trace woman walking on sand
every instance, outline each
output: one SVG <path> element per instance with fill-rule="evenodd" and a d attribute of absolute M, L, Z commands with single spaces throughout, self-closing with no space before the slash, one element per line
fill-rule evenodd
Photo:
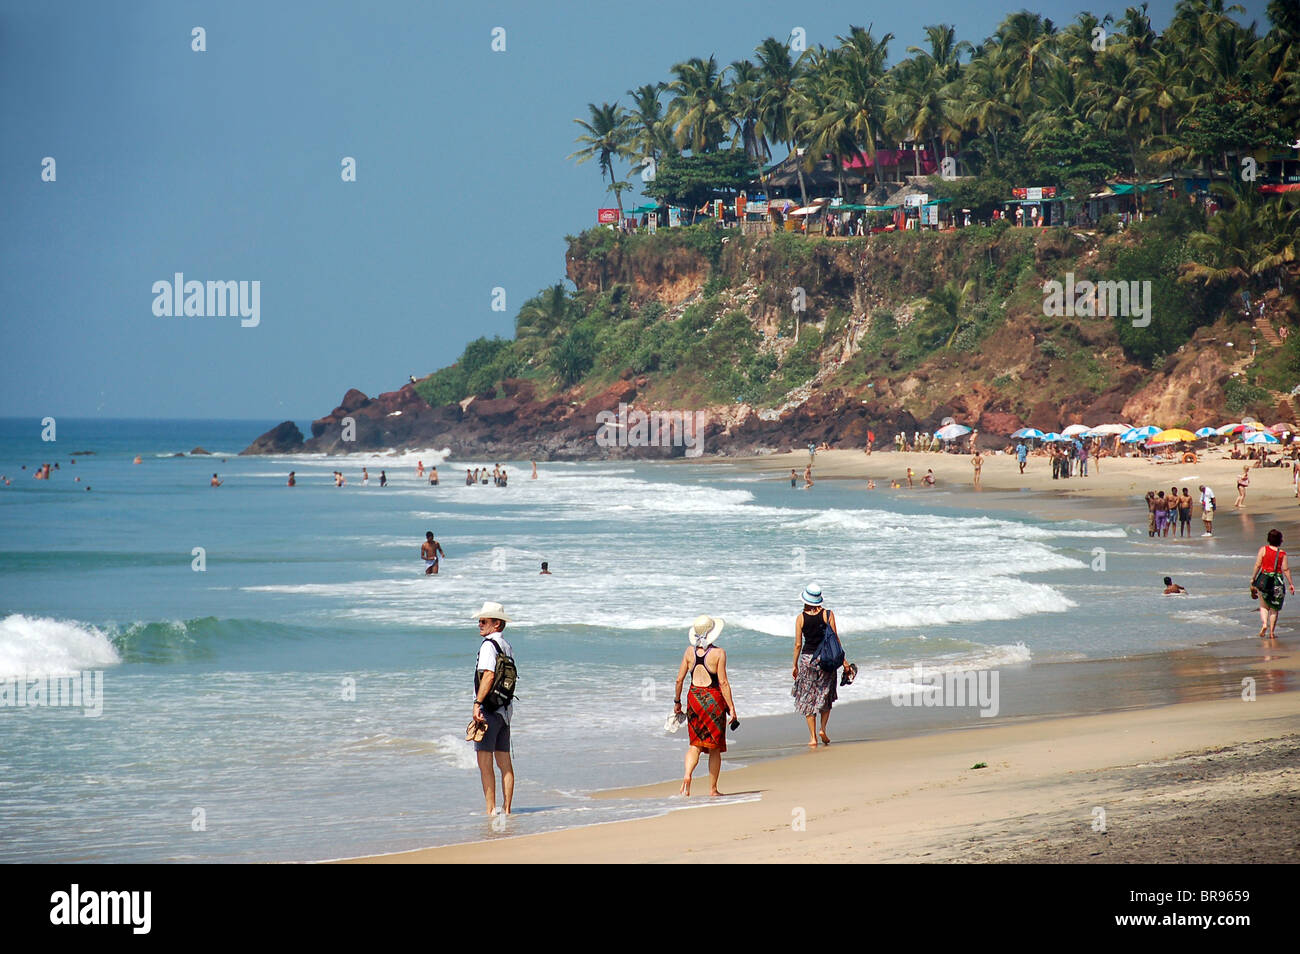
<path fill-rule="evenodd" d="M 1250 468 L 1248 464 L 1243 470 L 1243 473 L 1238 477 L 1236 486 L 1238 494 L 1236 502 L 1234 504 L 1234 509 L 1243 509 L 1247 489 L 1250 481 L 1249 472 Z"/>
<path fill-rule="evenodd" d="M 1272 529 L 1267 534 L 1267 544 L 1259 549 L 1251 577 L 1251 595 L 1258 594 L 1261 622 L 1260 638 L 1276 639 L 1275 631 L 1279 614 L 1285 598 L 1285 590 L 1289 586 L 1291 594 L 1295 595 L 1295 587 L 1291 577 L 1287 555 L 1280 547 L 1283 538 L 1280 530 Z"/>
<path fill-rule="evenodd" d="M 689 645 L 681 661 L 676 681 L 674 714 L 682 712 L 681 693 L 689 671 L 690 687 L 686 712 L 689 746 L 685 759 L 685 770 L 679 794 L 689 797 L 693 773 L 703 750 L 709 752 L 710 796 L 719 796 L 718 784 L 721 764 L 721 754 L 726 751 L 726 733 L 729 718 L 733 731 L 739 724 L 726 669 L 726 651 L 714 645 L 725 623 L 723 619 L 700 615 L 688 631 Z"/>
<path fill-rule="evenodd" d="M 830 745 L 826 729 L 832 705 L 838 699 L 835 669 L 824 669 L 817 660 L 828 631 L 839 637 L 833 612 L 823 607 L 823 596 L 819 586 L 811 583 L 802 591 L 803 611 L 795 622 L 794 664 L 792 674 L 794 681 L 792 692 L 797 709 L 806 719 L 809 732 L 808 747 L 817 748 L 819 737 L 822 744 Z M 857 673 L 857 667 L 845 660 L 840 684 L 851 684 Z M 821 717 L 820 734 L 816 728 L 816 717 L 819 712 Z"/>

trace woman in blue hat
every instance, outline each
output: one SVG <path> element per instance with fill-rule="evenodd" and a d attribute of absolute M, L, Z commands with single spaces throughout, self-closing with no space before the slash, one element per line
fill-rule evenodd
<path fill-rule="evenodd" d="M 830 744 L 826 729 L 832 705 L 838 698 L 835 669 L 824 669 L 817 660 L 826 636 L 833 633 L 838 639 L 838 632 L 833 612 L 823 606 L 823 596 L 819 585 L 809 584 L 801 594 L 804 605 L 801 615 L 795 620 L 795 633 L 792 695 L 798 711 L 806 718 L 809 731 L 809 746 L 815 748 L 819 740 L 826 745 Z M 851 684 L 857 673 L 857 667 L 844 659 L 841 685 Z M 818 712 L 821 717 L 821 730 L 817 732 L 816 719 Z"/>

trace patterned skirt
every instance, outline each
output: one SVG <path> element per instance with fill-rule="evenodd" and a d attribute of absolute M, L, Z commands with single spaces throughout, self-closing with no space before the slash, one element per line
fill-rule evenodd
<path fill-rule="evenodd" d="M 799 655 L 798 672 L 793 684 L 792 693 L 797 711 L 804 716 L 811 716 L 830 709 L 838 697 L 837 690 L 837 672 L 822 669 L 811 654 Z"/>
<path fill-rule="evenodd" d="M 703 749 L 726 752 L 725 734 L 728 713 L 720 688 L 691 686 L 688 696 L 687 713 L 687 725 L 690 745 Z"/>

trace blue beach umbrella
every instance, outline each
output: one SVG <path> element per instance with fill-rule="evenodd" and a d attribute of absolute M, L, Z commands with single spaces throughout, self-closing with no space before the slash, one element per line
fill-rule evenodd
<path fill-rule="evenodd" d="M 1052 432 L 1042 436 L 1042 440 L 1045 442 L 1060 442 L 1058 441 L 1068 440 L 1060 434 L 1055 432 Z"/>
<path fill-rule="evenodd" d="M 1021 439 L 1025 438 L 1038 439 L 1044 439 L 1044 433 L 1037 429 L 1025 427 L 1019 430 L 1009 436 Z"/>
<path fill-rule="evenodd" d="M 1264 431 L 1259 431 L 1247 435 L 1244 439 L 1244 443 L 1249 444 L 1279 444 L 1278 439 L 1272 435 Z"/>
<path fill-rule="evenodd" d="M 1200 438 L 1214 436 L 1218 435 L 1218 429 L 1211 427 L 1203 427 L 1194 432 L 1197 437 Z"/>

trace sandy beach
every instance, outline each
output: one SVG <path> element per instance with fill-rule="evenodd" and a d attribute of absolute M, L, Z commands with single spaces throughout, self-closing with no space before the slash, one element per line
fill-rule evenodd
<path fill-rule="evenodd" d="M 1032 665 L 1004 674 L 1002 716 L 993 720 L 926 718 L 946 710 L 900 709 L 887 700 L 836 708 L 832 745 L 809 752 L 799 744 L 804 729 L 798 716 L 761 718 L 769 747 L 730 754 L 724 763 L 721 801 L 698 795 L 658 817 L 514 838 L 484 826 L 484 841 L 355 860 L 378 863 L 466 863 L 499 857 L 505 837 L 514 862 L 1126 862 L 1283 862 L 1300 860 L 1300 693 L 1295 692 L 1298 657 L 1290 639 L 1265 643 L 1253 637 L 1216 643 L 1199 653 L 1159 653 L 1137 659 Z M 969 455 L 819 452 L 815 479 L 874 479 L 883 494 L 935 494 L 935 505 L 1017 510 L 1044 519 L 1091 519 L 1145 526 L 1145 490 L 1206 483 L 1218 494 L 1220 509 L 1214 539 L 1200 537 L 1199 507 L 1194 516 L 1195 535 L 1176 545 L 1227 548 L 1248 563 L 1270 525 L 1289 533 L 1296 507 L 1289 468 L 1253 468 L 1245 512 L 1231 510 L 1241 462 L 1210 457 L 1195 464 L 1157 464 L 1137 459 L 1105 459 L 1095 476 L 1053 481 L 1047 460 L 1032 457 L 1023 478 L 1011 456 L 986 456 L 980 493 L 972 489 Z M 802 452 L 725 462 L 718 465 L 787 480 L 792 466 L 802 473 L 808 454 Z M 678 781 L 598 793 L 596 798 L 662 798 L 676 794 Z M 889 490 L 889 479 L 904 477 L 910 465 L 918 476 L 933 468 L 936 487 Z M 707 793 L 707 776 L 696 773 L 695 791 Z"/>
<path fill-rule="evenodd" d="M 1222 672 L 1222 698 L 1140 710 L 1056 719 L 1030 720 L 888 740 L 842 744 L 723 771 L 724 805 L 696 796 L 691 808 L 648 819 L 510 839 L 509 856 L 513 862 L 1032 862 L 1285 862 L 1300 859 L 1300 761 L 1300 696 L 1294 692 L 1296 653 L 1242 644 L 1239 665 Z M 378 863 L 477 862 L 500 856 L 503 844 L 498 840 L 363 859 Z M 674 783 L 603 793 L 602 797 L 666 796 L 677 790 Z M 1255 701 L 1244 701 L 1241 679 L 1254 679 Z"/>

